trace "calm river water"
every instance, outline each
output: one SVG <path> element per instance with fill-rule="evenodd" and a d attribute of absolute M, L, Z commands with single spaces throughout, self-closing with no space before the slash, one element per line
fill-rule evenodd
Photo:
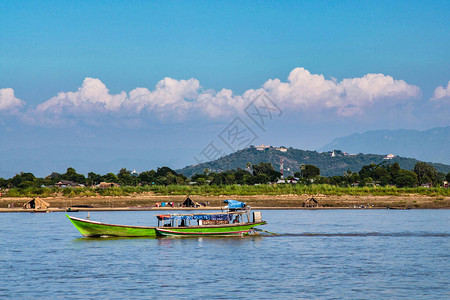
<path fill-rule="evenodd" d="M 63 213 L 32 214 L 28 213 L 0 213 L 0 298 L 32 299 L 37 298 L 124 298 L 128 299 L 141 298 L 173 299 L 177 298 L 262 299 L 336 298 L 368 299 L 391 298 L 437 299 L 450 298 L 450 210 L 316 210 L 262 211 L 263 217 L 269 224 L 260 228 L 281 234 L 277 236 L 259 236 L 239 238 L 175 238 L 96 239 L 82 238 Z M 91 212 L 90 219 L 119 224 L 154 225 L 156 212 Z M 85 218 L 88 213 L 80 212 L 71 215 Z"/>

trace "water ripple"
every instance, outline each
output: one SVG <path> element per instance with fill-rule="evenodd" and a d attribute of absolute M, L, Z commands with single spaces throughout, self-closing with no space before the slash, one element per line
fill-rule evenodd
<path fill-rule="evenodd" d="M 328 237 L 450 237 L 449 233 L 416 232 L 396 232 L 392 233 L 378 232 L 364 232 L 366 233 L 358 232 L 336 233 L 314 233 L 307 232 L 303 233 L 286 233 L 273 235 L 278 237 L 287 236 L 312 237 L 321 237 L 319 236 Z"/>

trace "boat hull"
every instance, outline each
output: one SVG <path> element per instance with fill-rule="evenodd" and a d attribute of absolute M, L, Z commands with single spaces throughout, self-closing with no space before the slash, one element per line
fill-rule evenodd
<path fill-rule="evenodd" d="M 119 225 L 97 222 L 78 218 L 66 215 L 73 224 L 83 236 L 88 237 L 112 236 L 115 237 L 153 237 L 157 236 L 156 227 L 136 226 Z"/>
<path fill-rule="evenodd" d="M 156 230 L 158 235 L 167 236 L 240 236 L 249 233 L 253 228 L 257 226 L 266 224 L 266 222 L 261 222 L 259 223 L 253 223 L 235 224 L 214 226 L 178 227 L 169 227 L 165 228 L 157 227 Z"/>
<path fill-rule="evenodd" d="M 136 226 L 109 224 L 78 218 L 66 215 L 73 224 L 83 236 L 88 237 L 110 236 L 115 237 L 145 237 L 168 236 L 237 236 L 247 234 L 255 227 L 257 226 L 266 224 L 266 222 L 254 223 L 247 223 L 220 225 L 181 227 L 158 227 Z"/>

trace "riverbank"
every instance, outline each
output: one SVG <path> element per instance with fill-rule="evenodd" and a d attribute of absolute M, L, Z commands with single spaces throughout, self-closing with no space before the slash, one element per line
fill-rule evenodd
<path fill-rule="evenodd" d="M 234 199 L 245 202 L 253 208 L 264 209 L 303 209 L 305 204 L 309 199 L 314 198 L 318 203 L 314 209 L 321 208 L 377 208 L 419 208 L 423 209 L 450 208 L 450 196 L 431 196 L 414 194 L 396 195 L 387 195 L 383 196 L 377 195 L 338 195 L 309 194 L 297 195 L 287 194 L 289 195 L 247 195 L 249 196 L 235 195 L 206 196 L 201 195 L 189 196 L 194 201 L 200 203 L 208 203 L 207 209 L 220 209 L 225 199 Z M 76 209 L 83 210 L 150 210 L 157 209 L 155 204 L 165 202 L 174 202 L 174 209 L 180 209 L 179 205 L 185 200 L 186 195 L 158 195 L 150 192 L 117 197 L 107 196 L 73 197 L 56 196 L 43 198 L 50 204 L 49 211 L 61 211 L 73 206 L 91 206 L 92 208 L 77 207 Z M 0 212 L 29 211 L 22 209 L 22 205 L 34 198 L 26 197 L 2 197 L 0 200 Z M 165 206 L 163 209 L 172 209 Z"/>

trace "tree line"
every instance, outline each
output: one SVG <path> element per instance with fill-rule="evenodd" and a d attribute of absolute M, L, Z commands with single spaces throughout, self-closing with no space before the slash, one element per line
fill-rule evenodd
<path fill-rule="evenodd" d="M 190 179 L 168 167 L 163 167 L 135 174 L 123 167 L 117 174 L 111 172 L 104 175 L 89 172 L 87 176 L 77 173 L 75 169 L 70 167 L 63 174 L 54 172 L 44 178 L 35 177 L 32 173 L 22 172 L 9 179 L 0 178 L 0 188 L 23 188 L 49 186 L 53 186 L 61 180 L 65 180 L 88 186 L 95 186 L 102 182 L 115 183 L 125 186 L 168 185 L 185 185 L 189 184 L 202 185 L 230 185 L 234 184 L 249 185 L 274 183 L 282 178 L 282 174 L 274 169 L 271 163 L 261 162 L 253 165 L 247 162 L 245 169 L 228 170 L 221 172 L 212 172 L 206 168 L 202 173 L 193 175 Z M 385 163 L 364 165 L 359 172 L 346 171 L 342 176 L 320 177 L 320 169 L 313 165 L 300 165 L 300 171 L 286 178 L 286 182 L 295 182 L 299 184 L 329 184 L 339 186 L 344 186 L 391 185 L 399 187 L 413 187 L 424 184 L 430 184 L 434 186 L 440 186 L 444 180 L 450 181 L 450 173 L 446 174 L 438 172 L 433 166 L 419 161 L 412 171 L 401 169 L 398 163 L 389 164 Z"/>

